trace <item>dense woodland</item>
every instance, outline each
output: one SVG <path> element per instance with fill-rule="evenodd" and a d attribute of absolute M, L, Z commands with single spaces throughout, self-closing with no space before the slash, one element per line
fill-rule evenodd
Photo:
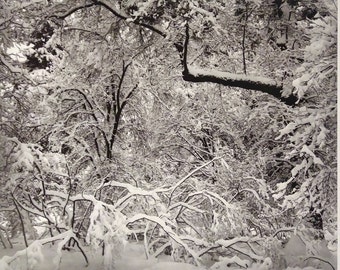
<path fill-rule="evenodd" d="M 53 243 L 57 248 L 56 257 L 75 249 L 83 254 L 83 264 L 91 264 L 88 255 L 89 246 L 101 250 L 106 269 L 114 269 L 115 255 L 126 241 L 141 241 L 147 258 L 169 255 L 175 261 L 216 269 L 304 269 L 336 269 L 336 263 L 331 254 L 337 251 L 337 163 L 336 159 L 337 93 L 337 2 L 333 0 L 110 0 L 1 0 L 0 5 L 0 85 L 1 107 L 0 243 L 3 248 L 13 248 L 13 239 L 23 237 L 27 249 L 13 256 L 0 259 L 1 269 L 11 269 L 12 262 L 23 254 L 31 255 L 30 270 L 39 262 L 40 250 Z M 298 238 L 306 250 L 289 258 L 282 255 L 290 240 Z"/>

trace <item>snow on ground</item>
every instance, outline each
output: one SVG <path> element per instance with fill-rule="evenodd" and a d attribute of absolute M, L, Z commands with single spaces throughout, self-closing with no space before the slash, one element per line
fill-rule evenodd
<path fill-rule="evenodd" d="M 129 243 L 120 249 L 121 255 L 116 259 L 115 266 L 115 270 L 176 270 L 202 270 L 205 268 L 200 268 L 189 264 L 172 262 L 170 257 L 166 258 L 162 257 L 161 259 L 146 259 L 142 244 L 138 243 Z M 83 255 L 78 251 L 62 251 L 62 256 L 60 264 L 60 268 L 57 268 L 57 262 L 55 262 L 56 256 L 56 246 L 46 245 L 43 248 L 43 261 L 37 261 L 37 264 L 30 269 L 39 270 L 52 270 L 57 269 L 64 270 L 97 270 L 104 269 L 103 260 L 103 256 L 101 256 L 101 250 L 94 251 L 88 247 L 84 248 L 90 263 L 87 267 Z M 30 259 L 26 256 L 21 256 L 20 259 L 15 260 L 11 265 L 13 270 L 29 270 L 29 266 L 32 262 L 32 258 Z M 17 251 L 25 248 L 23 244 L 19 243 L 15 243 L 13 249 L 5 249 L 0 246 L 0 262 L 3 256 L 13 256 Z"/>
<path fill-rule="evenodd" d="M 10 264 L 11 268 L 6 268 L 2 261 L 6 261 L 18 251 L 25 249 L 23 241 L 16 240 L 12 242 L 15 248 L 11 249 L 5 249 L 0 246 L 0 270 L 56 270 L 100 270 L 104 269 L 104 258 L 101 254 L 101 248 L 94 250 L 87 246 L 83 247 L 90 263 L 87 267 L 83 256 L 79 250 L 73 250 L 69 251 L 63 250 L 60 262 L 57 255 L 57 245 L 46 245 L 42 246 L 42 257 L 39 249 L 34 249 L 29 257 L 26 252 Z M 114 270 L 203 270 L 208 268 L 194 266 L 189 264 L 173 262 L 171 256 L 161 256 L 158 258 L 146 259 L 142 243 L 130 242 L 124 246 L 118 247 L 117 251 L 121 255 L 113 254 L 115 261 Z M 324 264 L 320 267 L 316 268 L 305 266 L 305 268 L 296 267 L 289 267 L 285 270 L 299 270 L 332 269 L 329 264 Z M 268 270 L 275 269 L 270 263 L 268 266 L 255 264 L 249 269 L 254 270 Z M 298 245 L 294 243 L 295 246 L 291 246 L 290 250 L 295 258 L 299 250 Z M 210 269 L 242 269 L 238 267 L 225 268 L 227 264 L 223 264 Z M 336 261 L 329 260 L 336 266 Z M 286 257 L 287 263 L 289 258 Z"/>

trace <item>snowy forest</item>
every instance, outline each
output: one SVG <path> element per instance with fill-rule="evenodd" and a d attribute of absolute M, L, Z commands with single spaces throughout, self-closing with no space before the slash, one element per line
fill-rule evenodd
<path fill-rule="evenodd" d="M 62 269 L 149 270 L 204 270 L 243 269 L 262 270 L 337 269 L 337 52 L 337 1 L 333 0 L 0 0 L 0 150 L 0 270 Z"/>

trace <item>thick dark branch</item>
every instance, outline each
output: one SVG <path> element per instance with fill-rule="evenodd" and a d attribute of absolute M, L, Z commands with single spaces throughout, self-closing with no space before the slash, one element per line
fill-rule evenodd
<path fill-rule="evenodd" d="M 245 76 L 241 74 L 236 74 L 211 70 L 195 69 L 197 68 L 188 67 L 187 72 L 184 68 L 183 73 L 183 80 L 190 82 L 209 82 L 224 85 L 224 86 L 237 87 L 245 89 L 253 90 L 269 94 L 280 100 L 288 105 L 293 105 L 297 101 L 296 97 L 292 95 L 288 97 L 282 97 L 282 85 L 277 84 L 275 80 L 272 80 L 267 78 L 257 77 Z"/>
<path fill-rule="evenodd" d="M 107 157 L 110 158 L 112 157 L 112 148 L 118 131 L 119 123 L 120 125 L 121 115 L 123 110 L 126 102 L 126 97 L 122 104 L 120 102 L 120 98 L 121 92 L 123 85 L 124 79 L 125 79 L 128 68 L 131 64 L 131 62 L 126 65 L 125 64 L 123 60 L 123 65 L 122 74 L 120 77 L 118 88 L 116 92 L 115 100 L 116 104 L 114 106 L 114 123 L 113 128 L 111 133 L 110 144 L 107 153 Z M 114 93 L 111 94 L 114 95 Z"/>
<path fill-rule="evenodd" d="M 281 94 L 282 86 L 277 84 L 274 80 L 258 77 L 253 77 L 245 76 L 241 74 L 235 74 L 226 72 L 222 72 L 213 70 L 206 70 L 189 67 L 187 72 L 183 71 L 183 80 L 191 82 L 210 82 L 220 84 L 225 86 L 238 87 L 246 89 L 264 92 L 273 95 L 274 97 L 281 98 Z"/>
<path fill-rule="evenodd" d="M 131 62 L 126 65 L 125 64 L 123 60 L 123 65 L 122 74 L 120 78 L 118 87 L 116 96 L 116 100 L 118 109 L 119 111 L 121 106 L 120 101 L 120 95 L 122 88 L 123 82 L 128 68 L 131 64 L 133 62 Z"/>
<path fill-rule="evenodd" d="M 187 22 L 186 25 L 186 33 L 184 42 L 183 51 L 182 55 L 183 55 L 182 63 L 183 67 L 183 75 L 186 74 L 190 73 L 189 72 L 187 62 L 188 64 L 187 58 L 188 52 L 189 36 L 189 26 Z"/>
<path fill-rule="evenodd" d="M 128 94 L 124 99 L 121 105 L 122 106 L 119 106 L 117 111 L 115 114 L 115 120 L 112 132 L 111 134 L 109 152 L 107 153 L 107 157 L 110 158 L 112 157 L 111 154 L 112 149 L 115 139 L 117 135 L 120 122 L 122 113 L 128 101 L 131 97 L 135 90 L 137 89 L 138 85 L 138 83 Z"/>

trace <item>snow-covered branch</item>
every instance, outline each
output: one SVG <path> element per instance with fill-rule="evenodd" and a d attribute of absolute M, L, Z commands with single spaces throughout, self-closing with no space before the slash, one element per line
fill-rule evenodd
<path fill-rule="evenodd" d="M 28 251 L 29 252 L 32 248 L 33 249 L 37 251 L 37 247 L 41 246 L 45 244 L 53 242 L 58 241 L 65 239 L 69 239 L 75 236 L 71 229 L 70 230 L 52 237 L 36 240 L 32 243 L 25 249 L 18 251 L 12 256 L 4 256 L 0 261 L 4 262 L 8 265 L 14 261 L 21 256 L 26 256 Z"/>
<path fill-rule="evenodd" d="M 155 191 L 149 191 L 139 188 L 127 183 L 123 183 L 115 181 L 111 181 L 103 184 L 103 187 L 108 186 L 117 187 L 121 187 L 127 189 L 131 195 L 152 196 L 155 200 L 157 200 L 159 199 L 159 197 Z"/>
<path fill-rule="evenodd" d="M 258 237 L 253 237 L 255 238 L 249 237 L 238 237 L 228 240 L 220 240 L 216 241 L 216 243 L 226 248 L 231 246 L 237 243 L 239 243 L 252 242 L 257 241 L 261 239 Z"/>
<path fill-rule="evenodd" d="M 184 207 L 190 210 L 200 213 L 204 213 L 205 211 L 189 204 L 187 204 L 189 203 L 179 202 L 174 204 L 169 207 L 169 210 L 173 210 L 175 208 L 180 207 Z"/>
<path fill-rule="evenodd" d="M 278 98 L 282 98 L 281 97 L 282 86 L 278 84 L 275 80 L 263 77 L 254 76 L 225 72 L 214 70 L 207 70 L 196 68 L 192 66 L 188 66 L 188 73 L 184 75 L 184 79 L 188 81 L 197 82 L 211 82 L 233 87 L 238 87 L 246 89 L 255 90 L 268 93 Z"/>
<path fill-rule="evenodd" d="M 237 208 L 233 205 L 227 202 L 224 198 L 217 194 L 217 193 L 205 190 L 201 191 L 199 191 L 191 193 L 187 195 L 187 200 L 192 197 L 201 195 L 204 196 L 208 197 L 211 200 L 215 201 L 224 208 L 227 209 L 235 209 Z"/>
<path fill-rule="evenodd" d="M 169 236 L 172 239 L 180 245 L 192 256 L 198 266 L 199 265 L 201 264 L 198 254 L 193 250 L 184 242 L 182 240 L 165 222 L 165 221 L 158 217 L 142 214 L 137 214 L 127 220 L 127 224 L 135 222 L 139 220 L 144 219 L 151 221 L 158 224 Z"/>

